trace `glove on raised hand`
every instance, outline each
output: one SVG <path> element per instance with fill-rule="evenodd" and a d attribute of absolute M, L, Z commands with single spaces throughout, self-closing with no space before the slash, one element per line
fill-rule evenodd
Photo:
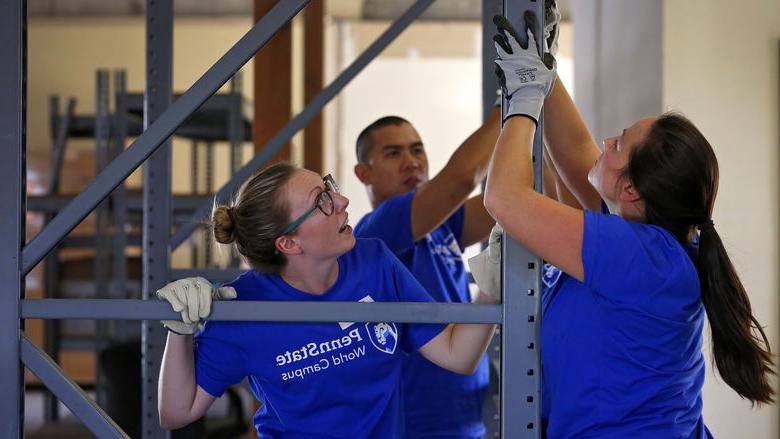
<path fill-rule="evenodd" d="M 536 18 L 532 11 L 526 11 L 524 15 L 524 32 L 520 36 L 505 17 L 496 14 L 493 20 L 497 27 L 498 33 L 493 39 L 498 58 L 495 62 L 497 75 L 508 104 L 504 119 L 514 115 L 525 115 L 538 122 L 544 100 L 551 90 L 556 78 L 555 58 L 548 53 L 544 53 L 544 61 L 539 56 L 534 35 L 534 30 L 536 26 Z"/>
<path fill-rule="evenodd" d="M 212 300 L 220 300 L 233 299 L 237 296 L 234 287 L 224 287 L 216 288 L 207 280 L 201 277 L 194 277 L 173 281 L 157 291 L 158 298 L 168 301 L 171 305 L 174 311 L 181 313 L 182 321 L 174 320 L 162 320 L 161 323 L 168 329 L 181 335 L 193 334 L 197 329 L 201 319 L 205 318 L 210 314 Z"/>
<path fill-rule="evenodd" d="M 556 0 L 545 0 L 545 19 L 544 34 L 545 52 L 550 53 L 553 57 L 557 56 L 558 51 L 559 26 L 561 18 L 561 14 L 557 4 Z"/>
<path fill-rule="evenodd" d="M 501 245 L 503 229 L 497 222 L 492 229 L 490 234 L 488 247 L 476 256 L 469 258 L 468 263 L 471 272 L 477 284 L 480 289 L 498 302 L 501 302 Z"/>

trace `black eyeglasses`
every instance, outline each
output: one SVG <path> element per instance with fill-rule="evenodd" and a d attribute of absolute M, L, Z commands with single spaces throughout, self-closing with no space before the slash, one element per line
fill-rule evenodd
<path fill-rule="evenodd" d="M 284 229 L 280 235 L 280 236 L 289 234 L 296 230 L 304 220 L 310 216 L 315 210 L 319 209 L 324 215 L 329 216 L 333 214 L 335 207 L 331 192 L 338 194 L 340 193 L 339 187 L 333 178 L 331 174 L 327 174 L 323 179 L 325 189 L 319 194 L 315 202 L 314 206 L 309 209 L 301 215 Z"/>

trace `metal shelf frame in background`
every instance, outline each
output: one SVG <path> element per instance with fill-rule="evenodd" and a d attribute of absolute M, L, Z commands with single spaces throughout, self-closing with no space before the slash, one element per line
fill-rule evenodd
<path fill-rule="evenodd" d="M 164 339 L 155 320 L 178 318 L 168 305 L 154 300 L 82 299 L 24 300 L 24 277 L 91 211 L 147 158 L 144 199 L 143 284 L 144 297 L 169 280 L 172 273 L 168 262 L 171 249 L 182 242 L 192 230 L 186 223 L 171 237 L 170 149 L 166 141 L 178 127 L 310 1 L 306 0 L 286 0 L 278 3 L 180 98 L 171 103 L 172 11 L 169 1 L 149 0 L 147 7 L 147 130 L 98 174 L 93 182 L 56 215 L 46 227 L 25 245 L 26 188 L 26 84 L 27 24 L 25 0 L 9 0 L 0 19 L 0 36 L 6 43 L 0 47 L 0 143 L 5 157 L 0 163 L 0 175 L 7 181 L 0 185 L 0 201 L 7 211 L 0 220 L 0 232 L 4 238 L 0 246 L 0 278 L 4 287 L 0 299 L 0 371 L 0 391 L 5 396 L 0 402 L 0 412 L 7 416 L 0 430 L 2 437 L 23 438 L 24 388 L 22 365 L 29 369 L 98 437 L 128 437 L 122 430 L 40 350 L 33 345 L 23 333 L 25 319 L 136 319 L 151 323 L 145 326 L 143 345 L 143 438 L 167 438 L 169 433 L 160 429 L 156 409 L 157 376 Z M 316 304 L 251 302 L 214 304 L 213 320 L 290 321 L 364 321 L 497 323 L 502 326 L 501 436 L 505 438 L 539 438 L 538 329 L 539 261 L 512 243 L 505 244 L 503 305 L 384 303 L 328 303 Z M 284 128 L 217 193 L 223 199 L 287 142 L 288 138 L 305 126 L 336 94 L 434 1 L 417 0 L 400 18 Z M 510 9 L 504 9 L 511 21 L 518 23 L 523 9 L 533 9 L 543 17 L 543 2 L 528 0 L 512 1 Z M 526 266 L 528 270 L 506 270 L 507 266 Z"/>

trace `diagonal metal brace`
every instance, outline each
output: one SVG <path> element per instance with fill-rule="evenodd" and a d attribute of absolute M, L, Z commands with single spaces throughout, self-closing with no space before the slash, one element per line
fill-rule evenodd
<path fill-rule="evenodd" d="M 21 336 L 21 355 L 22 363 L 39 378 L 54 395 L 79 419 L 83 422 L 96 437 L 103 438 L 130 438 L 127 434 L 106 414 L 100 406 L 86 395 L 75 382 L 69 379 L 52 359 L 31 342 L 25 334 Z"/>

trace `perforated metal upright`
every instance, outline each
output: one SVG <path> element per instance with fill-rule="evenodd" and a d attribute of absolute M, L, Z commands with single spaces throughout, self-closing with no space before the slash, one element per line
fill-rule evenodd
<path fill-rule="evenodd" d="M 495 51 L 492 38 L 495 33 L 495 27 L 492 21 L 492 17 L 502 12 L 502 0 L 482 0 L 481 8 L 482 40 L 482 113 L 483 122 L 486 121 L 494 107 L 497 96 L 498 82 L 494 70 Z M 490 439 L 500 437 L 501 418 L 500 412 L 500 351 L 502 326 L 499 326 L 487 350 L 490 372 L 490 383 L 487 396 L 483 406 L 483 422 L 486 428 L 486 438 Z"/>
<path fill-rule="evenodd" d="M 501 382 L 502 438 L 540 438 L 540 386 L 539 297 L 541 293 L 540 272 L 541 260 L 526 248 L 505 234 L 502 247 L 503 254 L 502 267 L 503 325 L 501 329 Z M 523 15 L 526 10 L 533 10 L 538 18 L 536 36 L 543 35 L 544 0 L 503 0 L 503 13 L 517 29 L 522 29 Z M 542 172 L 542 137 L 543 117 L 539 117 L 533 148 L 535 189 L 541 192 Z M 507 106 L 502 105 L 502 119 Z"/>
<path fill-rule="evenodd" d="M 111 298 L 128 298 L 128 288 L 127 260 L 125 252 L 128 243 L 125 227 L 127 223 L 127 190 L 123 181 L 115 190 L 112 195 L 113 202 L 112 271 Z M 112 136 L 111 155 L 110 159 L 113 160 L 123 152 L 128 131 L 127 120 L 127 92 L 126 87 L 127 79 L 125 70 L 115 70 L 114 75 L 114 118 Z M 112 332 L 118 340 L 126 341 L 131 335 L 131 329 L 127 321 L 121 320 L 114 323 Z"/>
<path fill-rule="evenodd" d="M 19 303 L 24 293 L 24 279 L 21 260 L 21 252 L 25 237 L 26 130 L 26 0 L 10 0 L 3 3 L 3 12 L 0 16 L 0 64 L 0 149 L 4 157 L 0 162 L 0 175 L 5 181 L 0 186 L 0 205 L 4 206 L 4 212 L 0 217 L 0 234 L 3 238 L 0 242 L 0 279 L 2 286 L 0 293 L 0 369 L 0 412 L 3 416 L 3 421 L 0 425 L 0 436 L 4 438 L 23 438 L 24 387 L 20 359 L 20 348 L 21 322 L 19 318 Z"/>
<path fill-rule="evenodd" d="M 154 299 L 154 292 L 168 282 L 170 259 L 171 205 L 171 141 L 167 138 L 145 163 L 143 179 L 142 296 L 144 300 Z M 148 128 L 170 105 L 172 100 L 173 0 L 147 0 L 146 45 L 146 81 L 144 117 L 144 128 Z M 142 327 L 142 434 L 145 439 L 166 439 L 171 435 L 160 427 L 158 414 L 157 386 L 166 336 L 166 332 L 158 322 L 145 320 Z"/>
<path fill-rule="evenodd" d="M 96 175 L 109 163 L 109 146 L 111 126 L 110 120 L 109 95 L 109 70 L 101 69 L 96 72 L 95 155 L 95 165 Z M 109 237 L 109 203 L 106 199 L 98 205 L 94 211 L 95 215 L 95 250 L 94 259 L 95 293 L 94 297 L 99 299 L 108 297 L 109 280 L 108 263 L 111 251 Z M 98 354 L 95 357 L 95 388 L 96 400 L 100 406 L 105 406 L 105 378 L 102 372 L 103 368 L 101 363 L 99 354 L 105 346 L 109 334 L 107 321 L 95 321 L 94 351 Z"/>

